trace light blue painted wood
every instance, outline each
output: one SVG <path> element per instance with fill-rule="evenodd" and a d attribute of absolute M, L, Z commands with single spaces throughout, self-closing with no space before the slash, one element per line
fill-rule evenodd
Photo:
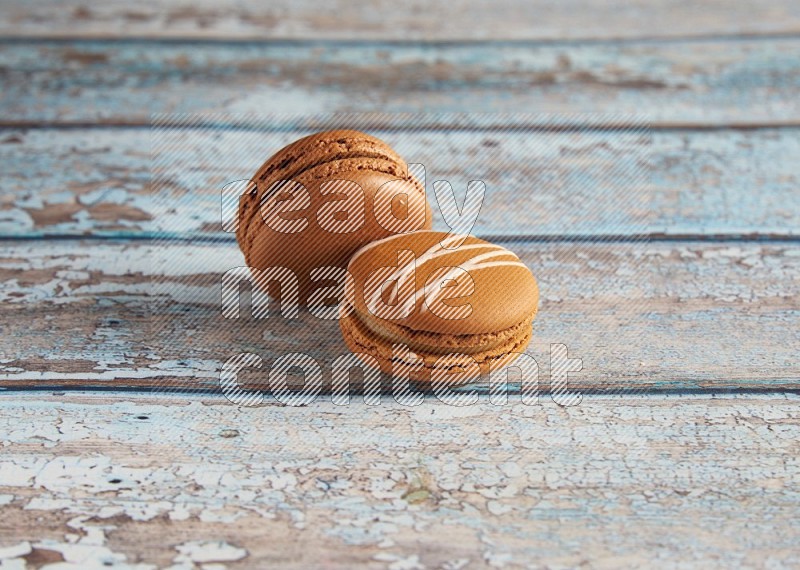
<path fill-rule="evenodd" d="M 14 394 L 0 399 L 0 494 L 7 531 L 0 556 L 5 566 L 23 566 L 34 543 L 44 551 L 80 557 L 84 567 L 101 568 L 110 559 L 114 566 L 166 566 L 175 559 L 258 568 L 292 565 L 299 568 L 382 566 L 409 559 L 425 567 L 520 566 L 659 566 L 666 560 L 675 566 L 731 568 L 762 560 L 780 568 L 798 564 L 796 519 L 800 497 L 793 483 L 800 478 L 800 399 L 797 395 L 586 397 L 580 406 L 563 408 L 554 404 L 491 406 L 485 401 L 461 409 L 432 401 L 411 408 L 386 399 L 380 406 L 335 406 L 326 397 L 305 408 L 280 407 L 238 408 L 219 398 L 110 392 L 105 394 Z M 47 540 L 27 542 L 29 536 L 38 536 L 47 527 Z M 92 538 L 75 543 L 77 531 Z"/>
<path fill-rule="evenodd" d="M 601 130 L 556 133 L 539 130 L 487 131 L 466 129 L 450 131 L 370 131 L 393 145 L 408 161 L 426 164 L 429 197 L 433 200 L 432 181 L 449 180 L 461 201 L 468 180 L 481 179 L 487 184 L 487 197 L 473 232 L 486 237 L 541 236 L 567 239 L 580 236 L 634 237 L 645 235 L 704 236 L 756 236 L 775 239 L 797 237 L 800 224 L 800 129 L 628 132 Z M 0 210 L 0 236 L 93 235 L 115 237 L 209 238 L 232 239 L 232 234 L 220 234 L 220 189 L 230 181 L 249 178 L 268 155 L 302 135 L 304 131 L 166 130 L 154 137 L 148 129 L 0 130 L 0 158 L 4 171 L 5 209 Z M 446 227 L 434 202 L 437 228 Z"/>
<path fill-rule="evenodd" d="M 793 391 L 800 389 L 797 355 L 800 344 L 800 250 L 799 244 L 719 244 L 703 242 L 599 243 L 557 243 L 511 242 L 504 245 L 519 255 L 537 277 L 541 295 L 533 340 L 527 352 L 540 364 L 542 390 L 548 385 L 551 343 L 566 343 L 570 357 L 583 359 L 583 370 L 571 376 L 571 386 L 586 393 Z M 0 385 L 17 389 L 53 387 L 122 387 L 188 391 L 218 387 L 220 364 L 238 352 L 253 352 L 263 358 L 267 369 L 277 356 L 296 351 L 309 352 L 327 372 L 336 356 L 347 353 L 336 322 L 316 320 L 304 312 L 299 319 L 231 320 L 221 318 L 220 293 L 221 274 L 245 262 L 235 244 L 120 242 L 67 240 L 59 242 L 23 241 L 5 243 L 0 256 L 0 353 Z M 251 374 L 250 380 L 263 379 L 264 371 Z"/>
<path fill-rule="evenodd" d="M 0 34 L 7 37 L 106 38 L 202 38 L 217 41 L 253 40 L 324 41 L 328 40 L 413 42 L 423 40 L 444 42 L 502 40 L 569 41 L 583 40 L 602 41 L 622 38 L 643 41 L 659 38 L 762 36 L 797 33 L 800 29 L 800 13 L 792 0 L 775 0 L 762 4 L 707 0 L 697 3 L 678 3 L 661 0 L 629 0 L 623 3 L 598 0 L 551 0 L 534 4 L 523 0 L 508 0 L 498 3 L 475 0 L 417 5 L 388 0 L 372 0 L 369 11 L 347 0 L 332 0 L 322 3 L 312 0 L 274 0 L 264 5 L 231 0 L 172 0 L 138 3 L 134 10 L 126 0 L 106 0 L 102 6 L 88 6 L 81 0 L 62 0 L 48 5 L 24 0 L 6 0 L 0 8 Z"/>
<path fill-rule="evenodd" d="M 147 124 L 153 112 L 290 112 L 313 113 L 325 111 L 492 111 L 643 114 L 659 125 L 799 124 L 800 120 L 800 62 L 800 39 L 578 43 L 553 44 L 504 42 L 481 44 L 428 44 L 292 42 L 264 43 L 203 43 L 115 41 L 29 42 L 0 42 L 0 62 L 5 70 L 0 80 L 0 118 L 7 123 L 102 122 Z"/>

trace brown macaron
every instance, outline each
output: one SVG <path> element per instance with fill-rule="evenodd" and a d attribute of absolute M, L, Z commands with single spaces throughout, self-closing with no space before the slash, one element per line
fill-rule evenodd
<path fill-rule="evenodd" d="M 365 246 L 354 255 L 347 266 L 354 283 L 349 306 L 343 306 L 340 325 L 346 343 L 353 352 L 374 358 L 386 374 L 400 373 L 419 383 L 440 381 L 445 384 L 455 384 L 476 379 L 476 375 L 486 374 L 510 362 L 527 347 L 532 335 L 532 323 L 537 311 L 539 294 L 536 280 L 530 270 L 510 250 L 471 236 L 461 236 L 433 231 L 421 231 L 410 234 L 393 236 Z M 397 351 L 403 345 L 418 358 Z"/>
<path fill-rule="evenodd" d="M 431 213 L 423 186 L 409 173 L 407 165 L 397 153 L 383 141 L 359 131 L 338 130 L 318 133 L 301 139 L 285 147 L 266 161 L 253 177 L 254 187 L 240 198 L 237 240 L 249 267 L 264 270 L 280 267 L 289 269 L 296 276 L 299 289 L 299 304 L 304 305 L 314 290 L 332 284 L 331 280 L 314 280 L 311 275 L 314 269 L 332 267 L 345 268 L 352 254 L 365 244 L 396 234 L 431 228 Z M 284 297 L 282 288 L 268 290 L 279 298 Z"/>

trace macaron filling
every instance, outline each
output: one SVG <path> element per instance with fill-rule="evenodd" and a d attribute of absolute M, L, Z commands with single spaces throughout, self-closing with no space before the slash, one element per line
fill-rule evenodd
<path fill-rule="evenodd" d="M 447 334 L 416 330 L 369 315 L 365 315 L 359 311 L 355 311 L 354 316 L 361 325 L 381 341 L 390 344 L 404 344 L 412 350 L 433 354 L 446 354 L 450 353 L 475 354 L 491 351 L 507 344 L 510 340 L 519 336 L 526 327 L 530 329 L 534 314 L 515 325 L 500 331 L 478 334 Z"/>

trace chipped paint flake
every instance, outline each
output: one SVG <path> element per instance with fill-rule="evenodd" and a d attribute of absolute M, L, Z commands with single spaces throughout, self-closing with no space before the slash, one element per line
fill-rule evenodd
<path fill-rule="evenodd" d="M 247 551 L 222 541 L 213 542 L 209 541 L 191 541 L 175 546 L 179 553 L 173 560 L 178 563 L 183 562 L 196 562 L 200 563 L 217 562 L 235 561 L 243 559 L 247 556 Z"/>
<path fill-rule="evenodd" d="M 10 559 L 22 557 L 30 553 L 32 549 L 30 542 L 24 541 L 16 545 L 5 547 L 0 547 L 0 561 Z M 0 567 L 3 567 L 1 563 Z"/>

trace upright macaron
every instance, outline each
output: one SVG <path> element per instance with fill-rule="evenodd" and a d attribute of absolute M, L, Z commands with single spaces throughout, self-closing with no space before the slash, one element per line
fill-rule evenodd
<path fill-rule="evenodd" d="M 301 139 L 280 150 L 266 161 L 252 178 L 254 185 L 240 200 L 237 239 L 248 266 L 262 270 L 279 267 L 288 269 L 296 276 L 299 289 L 299 302 L 303 305 L 313 290 L 331 283 L 311 277 L 315 269 L 331 267 L 345 268 L 350 257 L 363 245 L 392 235 L 431 228 L 431 210 L 426 199 L 424 187 L 409 173 L 407 164 L 389 145 L 373 136 L 354 130 L 338 130 L 318 133 Z M 279 297 L 284 296 L 273 289 L 269 289 Z"/>
<path fill-rule="evenodd" d="M 429 382 L 438 376 L 444 383 L 474 380 L 475 373 L 487 374 L 493 369 L 509 363 L 528 346 L 532 333 L 532 323 L 537 311 L 539 294 L 536 280 L 526 265 L 512 252 L 502 247 L 471 236 L 461 236 L 433 231 L 421 231 L 409 234 L 393 236 L 367 245 L 354 254 L 347 267 L 354 284 L 349 305 L 343 307 L 340 325 L 346 344 L 354 352 L 376 360 L 384 372 L 392 374 L 402 373 L 419 382 Z M 404 345 L 413 356 L 401 352 Z M 449 375 L 453 371 L 465 374 Z"/>

